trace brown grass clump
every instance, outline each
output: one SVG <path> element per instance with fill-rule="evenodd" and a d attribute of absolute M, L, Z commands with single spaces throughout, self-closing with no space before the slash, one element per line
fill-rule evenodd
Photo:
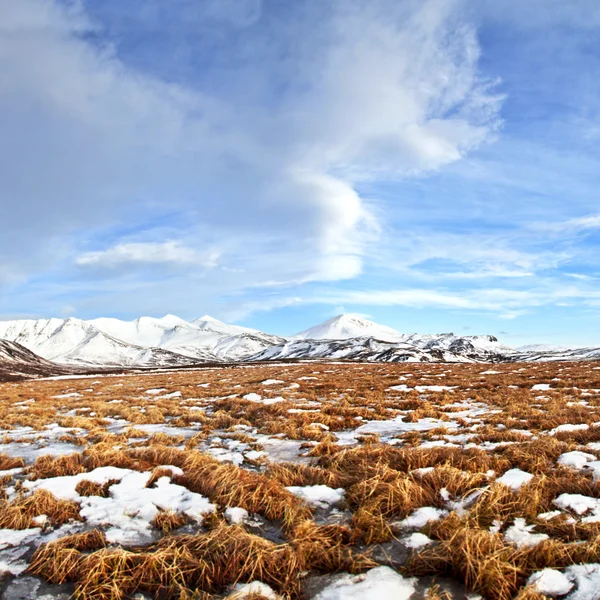
<path fill-rule="evenodd" d="M 335 488 L 341 487 L 342 481 L 342 477 L 337 473 L 318 467 L 296 463 L 276 463 L 269 466 L 267 475 L 277 481 L 284 486 L 302 486 L 325 485 Z"/>
<path fill-rule="evenodd" d="M 75 475 L 87 471 L 83 465 L 83 457 L 78 453 L 69 455 L 57 457 L 50 455 L 45 455 L 38 458 L 30 469 L 30 479 L 40 479 L 54 477 Z"/>
<path fill-rule="evenodd" d="M 239 506 L 251 513 L 260 514 L 271 520 L 282 520 L 285 527 L 290 528 L 301 520 L 310 517 L 310 510 L 297 498 L 290 493 L 280 483 L 261 474 L 248 471 L 244 469 L 220 462 L 206 455 L 192 453 L 182 467 L 187 475 L 173 477 L 173 482 L 183 485 L 192 491 L 199 493 L 224 506 Z"/>
<path fill-rule="evenodd" d="M 5 454 L 0 454 L 0 471 L 9 470 L 19 468 L 23 468 L 25 465 L 23 458 L 11 457 Z"/>
<path fill-rule="evenodd" d="M 114 484 L 119 482 L 119 480 L 110 480 L 102 484 L 100 483 L 84 479 L 79 482 L 76 487 L 75 490 L 79 495 L 88 497 L 93 496 L 97 496 L 107 498 L 110 496 L 109 489 Z"/>
<path fill-rule="evenodd" d="M 471 528 L 461 522 L 456 515 L 450 515 L 447 522 L 439 524 L 434 530 L 446 532 L 447 536 L 434 546 L 426 548 L 417 554 L 413 554 L 404 572 L 418 576 L 437 574 L 451 575 L 465 582 L 468 589 L 481 594 L 486 598 L 492 600 L 509 600 L 522 584 L 525 572 L 519 561 L 520 551 L 505 544 L 501 536 L 484 530 Z"/>
<path fill-rule="evenodd" d="M 107 546 L 104 534 L 100 531 L 95 529 L 83 533 L 66 536 L 55 541 L 42 545 L 35 551 L 28 569 L 29 573 L 42 577 L 51 583 L 60 584 L 70 581 L 75 581 L 81 574 L 80 570 L 82 553 L 97 550 Z"/>
<path fill-rule="evenodd" d="M 173 530 L 183 527 L 188 521 L 185 515 L 171 511 L 160 511 L 152 521 L 151 524 L 154 528 L 161 530 L 164 534 L 169 533 Z"/>
<path fill-rule="evenodd" d="M 36 490 L 32 495 L 18 498 L 12 502 L 3 501 L 0 505 L 0 528 L 17 529 L 27 529 L 35 526 L 33 519 L 41 515 L 46 515 L 53 525 L 60 526 L 72 520 L 81 520 L 79 513 L 79 505 L 72 501 L 58 499 L 52 494 L 45 490 Z"/>

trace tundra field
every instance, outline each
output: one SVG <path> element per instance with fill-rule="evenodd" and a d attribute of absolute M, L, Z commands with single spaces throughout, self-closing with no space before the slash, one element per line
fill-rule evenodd
<path fill-rule="evenodd" d="M 0 563 L 3 598 L 158 599 L 272 598 L 328 600 L 477 598 L 534 600 L 551 597 L 585 600 L 600 599 L 600 364 L 558 362 L 538 364 L 371 364 L 311 363 L 256 365 L 38 380 L 0 384 Z"/>

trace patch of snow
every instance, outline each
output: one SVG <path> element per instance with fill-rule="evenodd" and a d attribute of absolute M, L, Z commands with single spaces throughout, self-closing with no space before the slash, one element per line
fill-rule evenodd
<path fill-rule="evenodd" d="M 261 582 L 254 581 L 246 584 L 237 584 L 234 588 L 236 599 L 251 598 L 258 596 L 262 598 L 266 598 L 269 600 L 279 600 L 281 597 L 269 586 Z"/>
<path fill-rule="evenodd" d="M 439 520 L 448 514 L 447 511 L 433 507 L 422 507 L 417 509 L 410 515 L 404 519 L 399 524 L 401 528 L 409 528 L 420 529 L 430 522 Z"/>
<path fill-rule="evenodd" d="M 579 451 L 573 451 L 564 453 L 559 457 L 557 462 L 559 464 L 577 469 L 582 469 L 588 463 L 597 460 L 595 456 L 591 454 Z"/>
<path fill-rule="evenodd" d="M 416 532 L 402 539 L 402 540 L 407 547 L 411 549 L 420 549 L 434 542 L 429 537 L 424 534 Z"/>
<path fill-rule="evenodd" d="M 335 577 L 335 581 L 329 585 L 316 596 L 313 600 L 366 600 L 381 599 L 408 600 L 415 592 L 415 580 L 405 578 L 388 567 L 382 566 L 372 569 L 364 574 L 355 576 L 347 574 L 341 574 Z"/>
<path fill-rule="evenodd" d="M 150 472 L 143 473 L 115 467 L 100 467 L 88 473 L 25 482 L 25 487 L 30 490 L 45 489 L 62 499 L 74 500 L 81 505 L 80 514 L 90 526 L 110 526 L 106 533 L 107 540 L 111 543 L 131 544 L 146 541 L 151 537 L 150 523 L 161 509 L 183 513 L 201 524 L 204 515 L 215 510 L 215 506 L 206 498 L 171 482 L 169 477 L 160 477 L 153 488 L 145 487 L 151 476 Z M 103 484 L 113 479 L 119 482 L 110 486 L 108 499 L 97 496 L 82 497 L 74 490 L 81 480 L 88 480 Z"/>
<path fill-rule="evenodd" d="M 504 535 L 505 539 L 519 548 L 531 547 L 537 545 L 543 541 L 549 539 L 549 535 L 542 533 L 532 533 L 532 532 L 536 525 L 527 525 L 525 519 L 521 518 L 516 518 L 513 525 L 507 529 Z"/>
<path fill-rule="evenodd" d="M 574 585 L 564 574 L 557 570 L 550 568 L 546 568 L 531 575 L 527 581 L 527 585 L 532 587 L 536 591 L 544 595 L 553 597 L 564 595 L 571 591 Z"/>
<path fill-rule="evenodd" d="M 571 565 L 565 569 L 565 576 L 576 585 L 576 590 L 568 596 L 568 600 L 597 600 L 600 587 L 600 564 L 594 563 L 579 565 Z"/>
<path fill-rule="evenodd" d="M 589 429 L 589 424 L 562 424 L 551 430 L 548 434 L 553 435 L 560 432 L 566 432 L 581 431 Z"/>
<path fill-rule="evenodd" d="M 334 489 L 325 485 L 316 485 L 312 486 L 290 486 L 285 488 L 295 496 L 299 497 L 309 504 L 321 508 L 325 508 L 329 506 L 339 504 L 343 498 L 345 492 L 343 488 Z"/>
<path fill-rule="evenodd" d="M 19 546 L 39 536 L 41 532 L 41 528 L 31 528 L 29 529 L 20 530 L 6 529 L 0 529 L 0 549 L 4 549 L 10 547 Z"/>
<path fill-rule="evenodd" d="M 533 475 L 519 469 L 511 469 L 506 472 L 500 477 L 495 481 L 509 487 L 513 490 L 518 490 L 525 484 L 529 482 L 533 479 Z"/>
<path fill-rule="evenodd" d="M 247 510 L 243 508 L 239 507 L 228 507 L 225 511 L 225 516 L 227 520 L 230 524 L 241 524 L 245 522 L 249 519 L 249 514 Z"/>

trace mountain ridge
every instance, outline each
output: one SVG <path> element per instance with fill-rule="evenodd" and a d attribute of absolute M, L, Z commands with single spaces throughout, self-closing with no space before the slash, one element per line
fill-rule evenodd
<path fill-rule="evenodd" d="M 158 318 L 145 316 L 129 321 L 106 317 L 84 320 L 76 318 L 0 321 L 0 337 L 19 344 L 45 359 L 64 365 L 126 367 L 172 367 L 208 363 L 250 362 L 268 360 L 328 359 L 337 360 L 447 362 L 499 362 L 514 361 L 583 360 L 600 358 L 600 348 L 571 349 L 565 348 L 548 349 L 535 345 L 521 349 L 510 348 L 491 335 L 460 336 L 453 333 L 431 334 L 404 333 L 354 314 L 338 315 L 289 337 L 277 336 L 246 327 L 228 324 L 207 315 L 188 321 L 171 314 Z"/>

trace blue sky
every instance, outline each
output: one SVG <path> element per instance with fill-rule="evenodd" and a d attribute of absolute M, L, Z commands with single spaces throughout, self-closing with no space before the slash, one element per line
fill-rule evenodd
<path fill-rule="evenodd" d="M 0 0 L 0 318 L 74 316 L 82 318 L 177 314 L 187 319 L 206 314 L 280 334 L 291 334 L 341 312 L 357 312 L 404 331 L 496 334 L 506 343 L 600 344 L 600 42 L 600 5 L 594 0 L 319 0 L 81 0 Z"/>

